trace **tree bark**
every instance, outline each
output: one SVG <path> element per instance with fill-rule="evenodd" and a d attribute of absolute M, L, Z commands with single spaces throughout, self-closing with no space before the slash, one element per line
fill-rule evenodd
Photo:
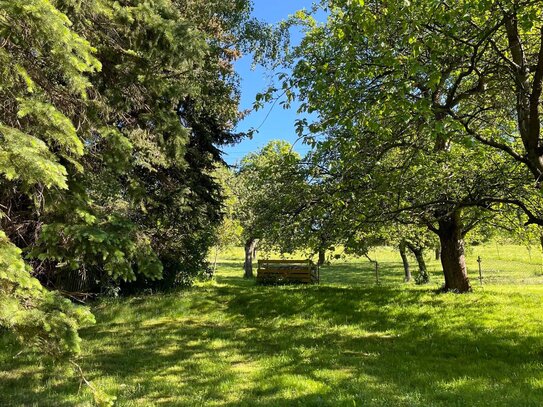
<path fill-rule="evenodd" d="M 418 265 L 419 273 L 417 279 L 416 279 L 418 284 L 425 284 L 429 282 L 429 276 L 424 258 L 424 247 L 417 246 L 408 242 L 407 243 L 408 247 L 414 255 L 416 259 Z"/>
<path fill-rule="evenodd" d="M 399 245 L 399 249 L 400 255 L 402 259 L 404 270 L 404 276 L 405 274 L 404 281 L 408 283 L 411 279 L 411 273 L 409 264 L 406 252 L 406 241 L 402 240 Z"/>
<path fill-rule="evenodd" d="M 325 249 L 320 248 L 318 252 L 318 266 L 322 266 L 325 263 L 326 259 L 326 253 Z"/>
<path fill-rule="evenodd" d="M 440 260 L 441 252 L 441 248 L 439 245 L 435 247 L 435 260 Z"/>
<path fill-rule="evenodd" d="M 438 221 L 439 225 L 438 233 L 441 245 L 441 259 L 445 280 L 444 291 L 453 291 L 463 293 L 471 291 L 465 260 L 463 235 L 459 211 L 455 211 L 453 214 L 447 215 Z"/>
<path fill-rule="evenodd" d="M 511 57 L 516 66 L 513 72 L 515 78 L 517 98 L 516 109 L 519 132 L 527 154 L 521 156 L 513 155 L 516 160 L 525 163 L 534 176 L 539 185 L 543 171 L 543 157 L 541 153 L 540 137 L 541 133 L 540 108 L 540 101 L 543 90 L 543 46 L 539 46 L 535 67 L 528 67 L 527 55 L 522 43 L 518 28 L 518 18 L 517 14 L 505 15 L 505 26 Z M 540 43 L 543 43 L 543 29 L 539 29 Z M 533 79 L 530 73 L 530 69 L 534 69 Z"/>
<path fill-rule="evenodd" d="M 254 278 L 253 269 L 253 255 L 255 252 L 257 239 L 248 239 L 245 244 L 245 250 L 244 273 L 244 278 Z"/>
<path fill-rule="evenodd" d="M 415 256 L 419 267 L 419 273 L 427 278 L 428 274 L 427 267 L 424 259 L 423 250 L 422 248 L 418 248 L 414 253 Z"/>

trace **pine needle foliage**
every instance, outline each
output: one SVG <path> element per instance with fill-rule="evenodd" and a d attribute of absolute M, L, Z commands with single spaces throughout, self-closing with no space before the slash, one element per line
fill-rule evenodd
<path fill-rule="evenodd" d="M 238 141 L 245 135 L 232 132 L 240 117 L 238 79 L 232 64 L 244 50 L 259 45 L 261 56 L 275 51 L 282 34 L 278 33 L 273 40 L 265 37 L 271 29 L 250 17 L 251 1 L 153 0 L 140 1 L 78 0 L 0 0 L 0 326 L 16 333 L 28 345 L 58 356 L 79 352 L 78 328 L 94 320 L 87 310 L 61 297 L 60 292 L 79 298 L 113 289 L 167 288 L 190 283 L 193 277 L 206 268 L 205 256 L 213 241 L 213 230 L 222 217 L 222 193 L 211 172 L 222 159 L 220 146 Z"/>

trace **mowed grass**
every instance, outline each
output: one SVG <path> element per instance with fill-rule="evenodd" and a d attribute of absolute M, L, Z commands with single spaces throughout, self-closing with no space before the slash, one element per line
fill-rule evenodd
<path fill-rule="evenodd" d="M 380 285 L 375 284 L 374 266 L 364 259 L 348 259 L 322 268 L 321 284 L 313 286 L 259 286 L 242 278 L 240 251 L 223 254 L 215 280 L 198 284 L 189 290 L 163 295 L 153 295 L 102 301 L 93 305 L 98 324 L 82 331 L 84 351 L 78 362 L 94 385 L 117 397 L 118 406 L 512 406 L 541 406 L 543 401 L 543 279 L 540 254 L 533 248 L 531 255 L 523 246 L 490 246 L 471 248 L 468 259 L 475 292 L 465 295 L 439 294 L 435 291 L 442 282 L 436 261 L 429 261 L 433 283 L 423 287 L 402 283 L 403 272 L 399 258 L 391 248 L 381 248 L 370 254 L 379 261 Z M 5 337 L 0 344 L 0 405 L 81 406 L 92 405 L 92 396 L 86 387 L 79 388 L 79 381 L 71 368 L 41 364 L 31 355 L 24 353 L 13 357 L 20 350 Z M 495 268 L 485 272 L 485 284 L 482 288 L 477 281 L 477 255 Z"/>

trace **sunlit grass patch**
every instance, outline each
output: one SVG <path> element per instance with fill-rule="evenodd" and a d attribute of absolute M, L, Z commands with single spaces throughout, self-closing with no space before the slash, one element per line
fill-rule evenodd
<path fill-rule="evenodd" d="M 530 284 L 512 284 L 507 282 L 535 275 L 533 269 L 504 271 L 508 279 L 497 279 L 481 288 L 474 282 L 474 292 L 466 295 L 437 294 L 441 276 L 434 272 L 432 284 L 423 287 L 403 283 L 400 259 L 391 248 L 376 252 L 383 266 L 381 284 L 376 284 L 370 263 L 352 259 L 323 267 L 321 285 L 262 287 L 242 278 L 240 259 L 221 260 L 215 280 L 198 283 L 194 288 L 176 293 L 103 300 L 93 306 L 98 324 L 83 331 L 83 353 L 79 361 L 87 376 L 96 385 L 116 397 L 118 406 L 166 406 L 170 405 L 243 406 L 327 405 L 332 406 L 476 406 L 540 406 L 543 395 L 543 286 L 537 277 L 530 277 Z M 0 355 L 0 405 L 91 406 L 93 398 L 70 369 L 49 366 L 24 353 L 14 358 L 19 349 L 6 336 L 2 336 Z"/>

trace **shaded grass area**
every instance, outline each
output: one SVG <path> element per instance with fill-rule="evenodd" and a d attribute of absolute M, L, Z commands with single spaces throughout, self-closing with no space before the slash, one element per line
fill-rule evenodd
<path fill-rule="evenodd" d="M 381 285 L 375 285 L 372 263 L 351 259 L 322 268 L 322 283 L 317 286 L 257 286 L 241 277 L 241 262 L 234 256 L 224 256 L 219 265 L 216 279 L 179 293 L 102 301 L 94 306 L 98 324 L 82 332 L 84 353 L 79 361 L 89 379 L 118 399 L 117 404 L 123 406 L 255 406 L 477 406 L 539 406 L 543 397 L 543 287 L 537 267 L 500 271 L 506 277 L 466 295 L 436 294 L 435 289 L 442 280 L 434 272 L 432 285 L 423 287 L 400 283 L 403 271 L 392 250 L 384 248 L 374 254 L 381 265 Z M 92 405 L 92 396 L 86 388 L 78 391 L 79 381 L 68 368 L 39 365 L 31 355 L 23 354 L 14 358 L 17 348 L 4 336 L 0 350 L 0 405 L 26 405 L 53 406 Z M 524 285 L 496 284 L 505 281 L 521 281 L 525 277 Z"/>

